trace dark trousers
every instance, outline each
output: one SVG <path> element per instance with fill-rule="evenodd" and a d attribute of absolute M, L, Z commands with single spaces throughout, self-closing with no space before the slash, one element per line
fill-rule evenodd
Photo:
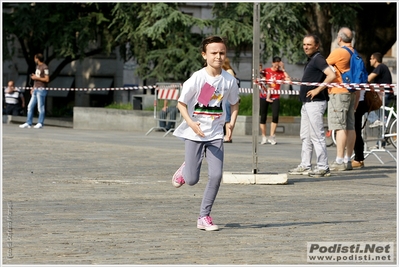
<path fill-rule="evenodd" d="M 6 104 L 6 108 L 5 113 L 7 115 L 19 116 L 22 108 L 20 104 Z"/>
<path fill-rule="evenodd" d="M 279 115 L 280 103 L 279 99 L 276 99 L 271 103 L 262 98 L 260 98 L 260 124 L 266 124 L 267 118 L 268 108 L 271 104 L 272 112 L 272 122 L 277 124 L 279 119 Z"/>
<path fill-rule="evenodd" d="M 159 113 L 160 120 L 159 125 L 160 123 L 160 127 L 164 128 L 167 130 L 171 129 L 175 127 L 175 123 L 177 112 L 177 108 L 175 107 L 168 107 L 166 111 L 161 110 Z M 168 113 L 170 114 L 169 116 L 169 120 L 167 118 Z M 169 121 L 170 119 L 172 121 Z"/>
<path fill-rule="evenodd" d="M 354 159 L 356 161 L 363 161 L 364 159 L 364 142 L 362 136 L 362 127 L 363 125 L 362 120 L 363 116 L 368 110 L 365 101 L 359 101 L 359 103 L 355 113 L 355 125 L 356 139 L 354 149 L 355 156 Z"/>

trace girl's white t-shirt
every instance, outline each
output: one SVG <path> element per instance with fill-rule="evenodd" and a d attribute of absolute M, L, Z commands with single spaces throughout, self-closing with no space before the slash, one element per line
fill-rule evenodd
<path fill-rule="evenodd" d="M 207 141 L 224 138 L 224 133 L 223 129 L 225 122 L 225 118 L 226 114 L 223 108 L 226 101 L 233 104 L 237 103 L 239 100 L 239 90 L 236 78 L 224 70 L 223 69 L 221 75 L 214 77 L 210 76 L 204 67 L 194 73 L 187 81 L 183 83 L 183 87 L 178 101 L 187 105 L 188 113 L 194 122 L 200 122 L 200 128 L 206 136 L 202 137 L 199 136 L 190 128 L 185 120 L 176 128 L 173 134 L 178 137 L 195 141 Z M 214 92 L 210 98 L 209 102 L 206 106 L 197 101 L 199 97 L 202 89 L 206 83 L 215 88 Z"/>

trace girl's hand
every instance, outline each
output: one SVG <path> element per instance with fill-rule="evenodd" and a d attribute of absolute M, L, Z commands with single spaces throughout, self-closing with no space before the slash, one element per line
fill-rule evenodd
<path fill-rule="evenodd" d="M 198 122 L 191 121 L 189 124 L 190 128 L 192 128 L 192 129 L 197 135 L 201 137 L 205 137 L 205 136 L 200 127 L 200 123 Z"/>

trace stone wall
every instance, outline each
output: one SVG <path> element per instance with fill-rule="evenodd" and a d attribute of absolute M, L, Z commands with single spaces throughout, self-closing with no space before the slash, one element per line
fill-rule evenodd
<path fill-rule="evenodd" d="M 77 129 L 96 130 L 134 131 L 146 133 L 153 127 L 157 127 L 158 125 L 154 118 L 154 112 L 142 110 L 124 110 L 103 108 L 81 107 L 74 107 L 73 114 L 73 118 L 46 118 L 44 124 L 46 126 L 64 127 Z M 299 136 L 300 126 L 300 117 L 280 116 L 278 126 L 276 130 L 277 135 Z M 252 116 L 238 116 L 234 131 L 234 135 L 252 135 Z M 26 116 L 19 116 L 3 115 L 3 123 L 23 124 L 26 120 Z M 269 134 L 270 126 L 270 120 L 267 124 L 267 134 Z M 36 116 L 33 120 L 34 124 L 37 122 Z M 327 121 L 325 117 L 325 125 L 327 125 Z"/>
<path fill-rule="evenodd" d="M 157 125 L 155 120 L 153 111 L 131 110 L 123 110 L 99 108 L 74 107 L 73 128 L 75 129 L 112 130 L 135 131 L 141 131 L 145 133 L 153 127 Z M 300 121 L 300 117 L 280 117 L 278 126 L 276 130 L 277 134 L 292 135 L 299 135 Z M 238 116 L 234 132 L 235 135 L 252 135 L 252 116 Z M 270 128 L 270 121 L 267 124 L 268 132 Z"/>

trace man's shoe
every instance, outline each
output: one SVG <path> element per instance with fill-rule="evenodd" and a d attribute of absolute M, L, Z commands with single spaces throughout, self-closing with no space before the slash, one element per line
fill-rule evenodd
<path fill-rule="evenodd" d="M 300 165 L 299 166 L 295 168 L 288 171 L 289 174 L 296 175 L 308 175 L 311 170 L 311 168 L 306 168 Z"/>
<path fill-rule="evenodd" d="M 338 164 L 335 160 L 334 163 L 330 165 L 330 170 L 333 171 L 345 171 L 346 169 L 346 164 L 342 162 L 341 164 Z"/>
<path fill-rule="evenodd" d="M 277 143 L 275 139 L 275 136 L 270 136 L 268 140 L 268 142 L 272 145 L 278 144 Z"/>
<path fill-rule="evenodd" d="M 349 160 L 346 164 L 346 170 L 353 170 L 352 162 L 350 161 Z"/>
<path fill-rule="evenodd" d="M 214 224 L 213 225 L 212 218 L 209 216 L 206 216 L 198 218 L 197 227 L 199 229 L 209 231 L 214 231 L 219 230 L 218 226 Z"/>
<path fill-rule="evenodd" d="M 21 128 L 31 128 L 31 125 L 30 125 L 26 123 L 23 124 L 18 126 Z"/>
<path fill-rule="evenodd" d="M 371 125 L 370 123 L 369 128 L 373 128 L 385 125 L 379 120 L 374 121 Z"/>
<path fill-rule="evenodd" d="M 182 171 L 185 165 L 185 162 L 183 162 L 183 163 L 180 167 L 175 173 L 172 178 L 172 183 L 174 187 L 178 188 L 185 184 L 185 180 L 184 180 Z"/>
<path fill-rule="evenodd" d="M 260 144 L 262 145 L 267 143 L 267 138 L 264 136 L 262 136 L 262 140 Z"/>
<path fill-rule="evenodd" d="M 34 127 L 35 129 L 39 129 L 44 127 L 43 126 L 41 123 L 37 123 Z"/>
<path fill-rule="evenodd" d="M 312 177 L 318 178 L 323 177 L 329 177 L 331 174 L 329 168 L 328 168 L 325 170 L 321 170 L 317 168 L 314 170 L 309 172 L 309 176 Z"/>
<path fill-rule="evenodd" d="M 353 160 L 352 163 L 352 167 L 355 168 L 364 168 L 364 161 L 357 161 Z"/>

